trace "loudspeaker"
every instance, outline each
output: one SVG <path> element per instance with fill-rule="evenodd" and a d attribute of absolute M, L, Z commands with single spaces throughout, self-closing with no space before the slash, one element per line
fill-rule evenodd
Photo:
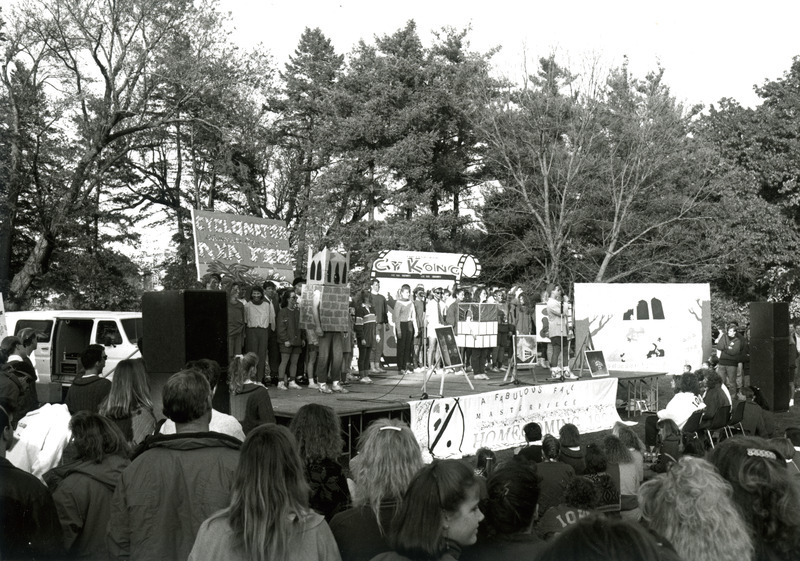
<path fill-rule="evenodd" d="M 771 337 L 789 337 L 789 307 L 788 303 L 782 302 L 752 302 L 749 304 L 750 312 L 750 335 L 752 339 L 761 339 Z"/>
<path fill-rule="evenodd" d="M 790 397 L 789 345 L 791 344 L 789 336 L 789 312 L 788 303 L 777 303 L 759 302 L 750 304 L 751 337 L 750 342 L 750 374 L 751 384 L 760 388 L 763 396 L 772 411 L 787 411 Z"/>
<path fill-rule="evenodd" d="M 227 368 L 228 359 L 227 338 L 227 308 L 226 293 L 222 291 L 196 290 L 179 290 L 177 291 L 146 292 L 142 299 L 143 337 L 143 355 L 149 373 L 174 373 L 182 369 L 187 361 L 206 358 L 217 361 L 223 369 Z"/>

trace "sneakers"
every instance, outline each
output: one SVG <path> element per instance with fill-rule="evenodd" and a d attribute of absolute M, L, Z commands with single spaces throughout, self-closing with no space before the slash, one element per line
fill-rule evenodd
<path fill-rule="evenodd" d="M 551 368 L 551 379 L 561 379 L 562 377 L 562 372 L 560 368 L 556 367 L 555 368 Z"/>
<path fill-rule="evenodd" d="M 373 382 L 369 376 L 365 375 L 360 378 L 360 383 L 365 384 L 372 384 Z"/>
<path fill-rule="evenodd" d="M 346 381 L 349 382 L 357 382 L 359 379 L 359 377 L 354 375 L 350 373 L 347 373 L 346 377 Z"/>
<path fill-rule="evenodd" d="M 308 388 L 313 389 L 320 389 L 320 385 L 314 380 L 313 379 L 309 379 L 308 386 Z"/>
<path fill-rule="evenodd" d="M 292 389 L 301 389 L 303 388 L 299 385 L 293 380 L 292 380 L 288 383 L 288 387 Z"/>
<path fill-rule="evenodd" d="M 332 391 L 338 393 L 349 393 L 349 390 L 348 390 L 342 386 L 340 382 L 336 381 L 334 381 L 332 387 Z M 325 392 L 328 393 L 330 392 Z"/>
<path fill-rule="evenodd" d="M 564 369 L 564 378 L 567 379 L 574 380 L 579 379 L 579 377 L 573 374 L 568 367 Z"/>
<path fill-rule="evenodd" d="M 277 385 L 277 389 L 280 390 L 284 390 L 282 391 L 288 390 L 288 387 L 287 387 L 285 382 L 279 382 Z"/>
<path fill-rule="evenodd" d="M 490 378 L 485 374 L 476 374 L 472 377 L 476 380 L 489 380 Z"/>
<path fill-rule="evenodd" d="M 326 384 L 319 384 L 318 387 L 320 393 L 327 394 L 331 394 L 332 392 L 331 388 Z"/>

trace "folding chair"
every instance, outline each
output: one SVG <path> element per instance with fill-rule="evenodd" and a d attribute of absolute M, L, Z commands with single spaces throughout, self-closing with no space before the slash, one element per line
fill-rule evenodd
<path fill-rule="evenodd" d="M 742 434 L 745 434 L 744 428 L 742 424 L 746 402 L 740 401 L 737 405 L 735 410 L 733 410 L 730 421 L 724 429 L 726 436 L 730 438 L 734 435 L 734 431 L 738 431 Z"/>
<path fill-rule="evenodd" d="M 714 448 L 714 443 L 713 434 L 716 433 L 719 439 L 719 432 L 725 430 L 729 424 L 731 413 L 731 405 L 719 407 L 712 419 L 711 424 L 707 427 L 704 430 L 706 436 L 709 444 L 712 449 Z"/>

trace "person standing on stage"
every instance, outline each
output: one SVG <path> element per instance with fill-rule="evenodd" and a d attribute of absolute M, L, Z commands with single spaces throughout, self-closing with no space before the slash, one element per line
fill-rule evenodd
<path fill-rule="evenodd" d="M 241 353 L 244 343 L 246 323 L 245 320 L 245 310 L 244 305 L 240 299 L 241 289 L 239 282 L 233 282 L 227 285 L 228 299 L 227 304 L 228 336 L 228 358 L 230 363 L 234 356 Z"/>
<path fill-rule="evenodd" d="M 550 354 L 551 376 L 555 378 L 563 377 L 570 379 L 578 378 L 570 372 L 568 364 L 568 327 L 567 306 L 564 302 L 563 293 L 560 286 L 556 284 L 551 291 L 547 304 L 546 311 L 549 323 Z"/>
<path fill-rule="evenodd" d="M 411 289 L 409 285 L 405 284 L 401 287 L 399 298 L 396 302 L 394 308 L 394 317 L 396 334 L 397 346 L 398 369 L 401 374 L 409 372 L 413 365 L 413 346 L 414 334 L 419 331 L 416 324 L 416 315 L 413 301 L 410 300 L 411 293 Z"/>
<path fill-rule="evenodd" d="M 369 376 L 370 368 L 370 360 L 371 346 L 375 338 L 375 316 L 374 311 L 371 305 L 370 293 L 365 289 L 358 293 L 355 303 L 355 332 L 359 351 L 358 362 L 359 378 L 362 383 L 368 384 L 373 383 Z"/>
<path fill-rule="evenodd" d="M 372 373 L 385 373 L 386 371 L 381 368 L 380 363 L 382 354 L 383 342 L 383 338 L 385 331 L 385 327 L 388 322 L 387 302 L 384 296 L 380 294 L 380 281 L 377 279 L 373 279 L 371 285 L 371 304 L 376 317 L 375 334 L 375 338 L 371 346 L 371 361 Z"/>
<path fill-rule="evenodd" d="M 264 290 L 258 285 L 252 287 L 250 300 L 245 303 L 245 312 L 246 330 L 245 353 L 254 353 L 258 358 L 256 381 L 262 382 L 271 375 L 271 368 L 268 362 L 269 353 L 268 346 L 269 330 L 275 331 L 276 317 L 272 302 L 264 299 Z"/>
<path fill-rule="evenodd" d="M 272 383 L 276 385 L 277 381 L 275 375 L 278 371 L 280 362 L 280 346 L 277 340 L 277 325 L 275 321 L 268 329 L 267 358 L 267 363 L 272 376 Z M 272 317 L 277 318 L 278 311 L 281 307 L 281 298 L 277 292 L 277 288 L 274 282 L 270 281 L 263 282 L 264 295 L 264 299 L 271 304 L 274 313 Z"/>

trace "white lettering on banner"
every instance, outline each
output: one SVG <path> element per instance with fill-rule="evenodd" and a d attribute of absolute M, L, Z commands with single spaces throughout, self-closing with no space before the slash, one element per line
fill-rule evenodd
<path fill-rule="evenodd" d="M 444 412 L 452 410 L 454 398 L 411 402 L 411 427 L 419 443 L 436 457 L 456 457 L 473 454 L 481 447 L 496 449 L 511 448 L 525 443 L 522 427 L 529 422 L 538 422 L 542 427 L 544 433 L 556 434 L 565 423 L 575 424 L 582 433 L 586 433 L 609 429 L 620 419 L 615 406 L 617 386 L 616 377 L 586 381 L 520 388 L 459 397 L 454 401 L 463 417 L 463 433 L 458 426 L 458 432 L 464 436 L 459 446 L 454 445 L 454 438 L 443 438 L 441 432 L 454 430 L 449 418 L 443 423 Z"/>

